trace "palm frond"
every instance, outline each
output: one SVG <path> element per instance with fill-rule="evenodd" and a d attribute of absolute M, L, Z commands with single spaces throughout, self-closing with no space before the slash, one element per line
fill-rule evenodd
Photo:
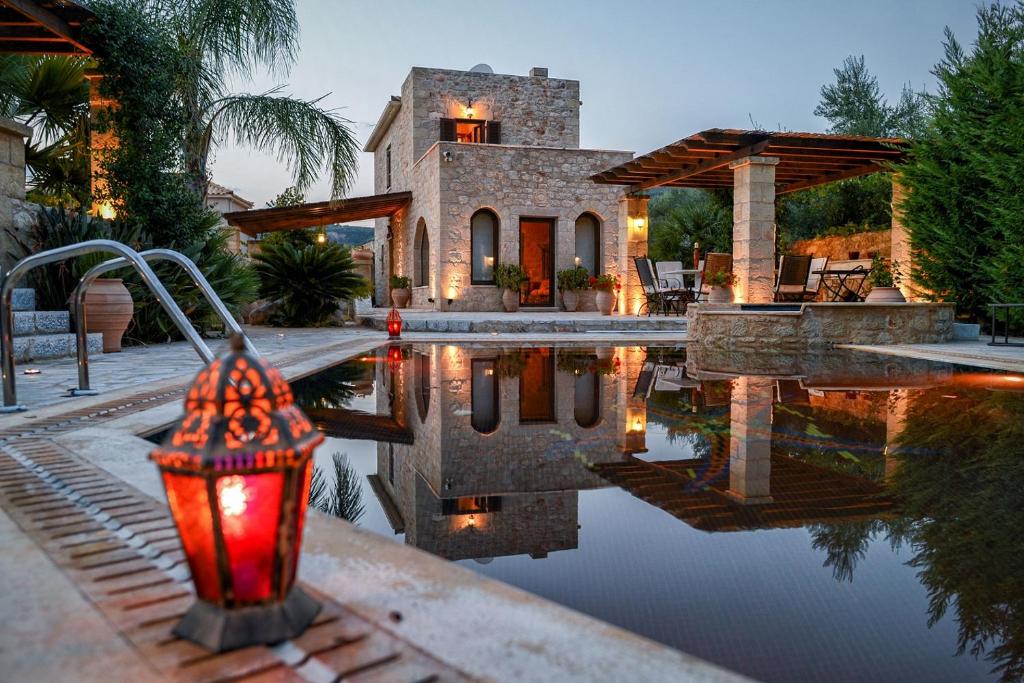
<path fill-rule="evenodd" d="M 347 120 L 332 111 L 319 107 L 322 98 L 309 101 L 279 94 L 281 89 L 277 88 L 262 94 L 229 96 L 219 101 L 209 121 L 219 137 L 228 137 L 240 144 L 275 153 L 280 161 L 288 165 L 295 177 L 295 184 L 301 191 L 309 187 L 323 168 L 329 168 L 331 173 L 332 198 L 341 198 L 355 179 L 358 167 L 358 144 Z M 201 154 L 205 157 L 209 150 L 201 150 Z"/>
<path fill-rule="evenodd" d="M 6 59 L 0 69 L 0 84 L 4 93 L 4 110 L 6 114 L 17 118 L 27 124 L 36 128 L 44 139 L 51 142 L 73 130 L 88 109 L 88 85 L 85 79 L 85 62 L 83 58 L 59 56 L 31 57 L 22 56 L 14 60 Z"/>
<path fill-rule="evenodd" d="M 321 468 L 314 466 L 309 497 L 309 505 L 329 515 L 343 519 L 355 524 L 365 514 L 365 507 L 362 501 L 362 491 L 358 473 L 348 460 L 345 454 L 337 452 L 332 455 L 334 474 L 333 486 L 329 486 L 326 476 Z"/>

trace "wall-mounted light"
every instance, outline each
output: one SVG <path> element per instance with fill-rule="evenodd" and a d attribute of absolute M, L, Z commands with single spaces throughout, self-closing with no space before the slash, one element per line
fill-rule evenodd
<path fill-rule="evenodd" d="M 642 232 L 646 225 L 646 220 L 642 217 L 635 217 L 631 219 L 633 229 L 637 232 Z"/>
<path fill-rule="evenodd" d="M 449 306 L 452 306 L 453 300 L 457 298 L 458 293 L 458 289 L 454 286 L 450 286 L 447 291 L 447 295 L 446 299 Z"/>
<path fill-rule="evenodd" d="M 465 109 L 465 118 L 470 119 L 474 118 L 475 113 L 472 102 L 469 102 Z"/>
<path fill-rule="evenodd" d="M 97 208 L 97 212 L 100 217 L 105 220 L 112 220 L 116 218 L 117 212 L 111 201 L 102 201 Z"/>
<path fill-rule="evenodd" d="M 443 153 L 443 157 L 444 161 L 449 163 L 453 161 L 453 156 L 451 151 L 444 151 Z"/>

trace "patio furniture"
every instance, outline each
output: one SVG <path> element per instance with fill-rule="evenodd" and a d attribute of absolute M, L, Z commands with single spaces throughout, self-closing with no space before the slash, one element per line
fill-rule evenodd
<path fill-rule="evenodd" d="M 989 304 L 991 311 L 991 340 L 987 345 L 994 346 L 1003 346 L 1024 347 L 1024 343 L 1018 342 L 1011 342 L 1009 336 L 1010 314 L 1010 309 L 1020 309 L 1024 308 L 1024 303 L 1003 303 L 1001 304 Z M 999 308 L 1005 310 L 1004 329 L 1004 339 L 1000 342 L 996 342 L 996 313 Z"/>
<path fill-rule="evenodd" d="M 639 374 L 633 391 L 632 398 L 649 398 L 653 385 L 656 365 L 653 362 L 645 361 Z"/>
<path fill-rule="evenodd" d="M 809 278 L 812 257 L 808 255 L 783 255 L 781 259 L 774 297 L 776 302 L 785 301 L 803 301 L 805 290 Z"/>
<path fill-rule="evenodd" d="M 679 273 L 683 270 L 681 261 L 659 261 L 654 264 L 657 278 L 660 286 L 665 289 L 684 289 L 684 283 Z"/>
<path fill-rule="evenodd" d="M 648 317 L 653 312 L 665 315 L 673 311 L 678 315 L 685 310 L 685 305 L 692 300 L 692 293 L 684 289 L 665 289 L 660 286 L 659 281 L 655 276 L 652 262 L 647 257 L 635 257 L 634 261 L 646 300 L 639 310 L 638 314 L 646 308 Z"/>
<path fill-rule="evenodd" d="M 860 265 L 848 269 L 836 268 L 828 268 L 820 270 L 814 273 L 822 276 L 824 286 L 828 294 L 828 300 L 832 302 L 843 301 L 851 302 L 864 300 L 863 286 L 869 270 Z"/>
<path fill-rule="evenodd" d="M 711 288 L 705 287 L 709 277 L 718 272 L 725 271 L 723 272 L 732 273 L 732 254 L 724 253 L 708 252 L 701 264 L 699 278 L 695 284 L 695 301 L 706 301 Z"/>
<path fill-rule="evenodd" d="M 828 269 L 829 257 L 822 257 L 820 258 L 812 258 L 808 277 L 803 297 L 803 301 L 814 301 L 818 298 L 824 278 L 820 273 Z"/>

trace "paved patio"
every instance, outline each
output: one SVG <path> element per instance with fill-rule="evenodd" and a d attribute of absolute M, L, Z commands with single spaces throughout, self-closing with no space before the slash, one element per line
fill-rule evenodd
<path fill-rule="evenodd" d="M 1010 371 L 1024 371 L 1024 347 L 998 346 L 988 346 L 988 337 L 975 341 L 956 341 L 939 344 L 852 345 L 844 345 L 840 347 L 862 351 L 941 362 L 945 362 Z M 1024 340 L 1011 338 L 1011 341 L 1023 342 Z"/>

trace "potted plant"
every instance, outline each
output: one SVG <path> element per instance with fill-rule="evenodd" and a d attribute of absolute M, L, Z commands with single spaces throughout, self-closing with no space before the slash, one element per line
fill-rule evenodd
<path fill-rule="evenodd" d="M 559 271 L 556 276 L 564 307 L 566 311 L 577 311 L 579 302 L 579 292 L 589 287 L 589 274 L 586 268 L 582 266 L 575 267 Z"/>
<path fill-rule="evenodd" d="M 719 270 L 707 276 L 707 284 L 710 289 L 708 297 L 708 303 L 731 303 L 733 297 L 731 288 L 734 282 L 734 276 L 731 271 Z"/>
<path fill-rule="evenodd" d="M 596 300 L 597 309 L 604 315 L 610 315 L 615 306 L 616 300 L 616 293 L 620 290 L 620 285 L 616 276 L 612 274 L 604 274 L 597 277 L 591 277 L 589 282 L 591 287 L 597 291 Z"/>
<path fill-rule="evenodd" d="M 526 273 L 518 264 L 506 263 L 500 263 L 494 270 L 494 279 L 496 286 L 503 290 L 502 302 L 507 312 L 514 312 L 518 310 L 522 284 L 528 280 Z"/>
<path fill-rule="evenodd" d="M 392 274 L 389 281 L 391 292 L 391 298 L 394 305 L 399 308 L 406 308 L 411 297 L 410 282 L 410 278 L 406 276 Z"/>
<path fill-rule="evenodd" d="M 900 275 L 897 263 L 893 261 L 891 268 L 879 254 L 872 259 L 871 269 L 866 279 L 871 288 L 865 299 L 866 302 L 876 302 L 897 303 L 906 302 L 905 298 L 897 286 L 900 280 Z"/>

